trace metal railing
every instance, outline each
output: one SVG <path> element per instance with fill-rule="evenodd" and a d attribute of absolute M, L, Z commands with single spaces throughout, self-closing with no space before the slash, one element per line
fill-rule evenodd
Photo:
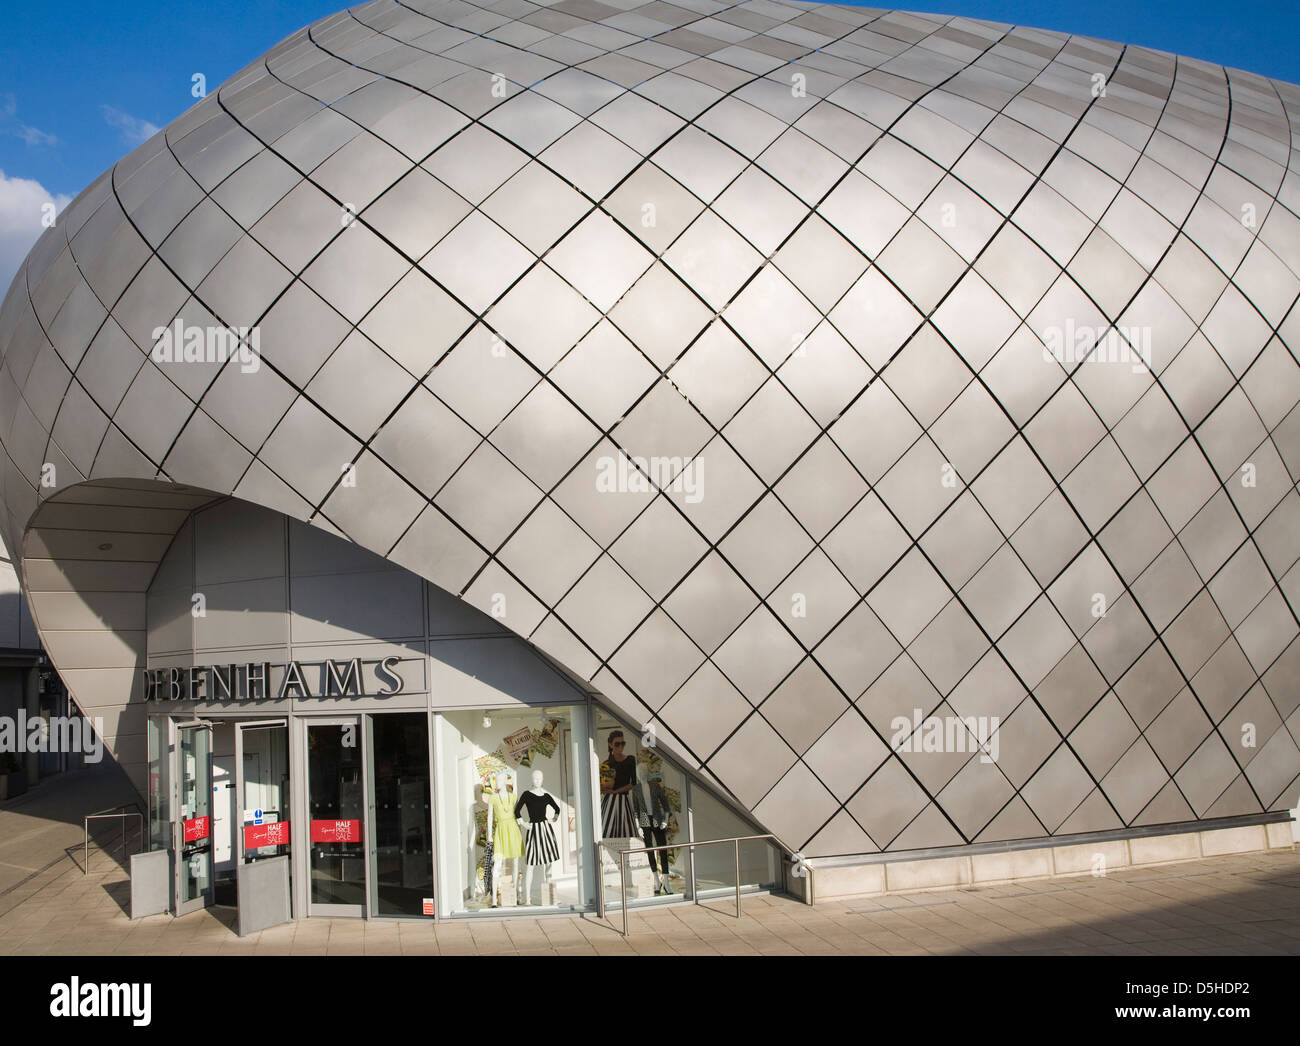
<path fill-rule="evenodd" d="M 690 842 L 680 842 L 668 845 L 634 848 L 616 851 L 602 843 L 605 849 L 611 853 L 617 852 L 619 859 L 620 887 L 620 903 L 623 919 L 622 935 L 626 937 L 629 933 L 627 890 L 627 856 L 639 854 L 649 854 L 667 850 L 690 849 L 694 860 L 694 848 L 731 843 L 734 847 L 736 919 L 741 918 L 741 892 L 739 850 L 740 842 L 765 840 L 784 852 L 784 847 L 771 833 L 748 836 Z M 603 914 L 605 888 L 603 867 L 600 872 L 600 900 Z M 693 892 L 693 903 L 700 904 L 699 892 L 697 887 Z"/>
<path fill-rule="evenodd" d="M 143 836 L 143 816 L 138 803 L 129 803 L 87 815 L 83 819 L 84 838 L 83 849 L 83 874 L 88 874 L 89 868 L 89 825 L 92 820 L 120 818 L 121 822 L 122 837 L 119 849 L 125 856 L 126 846 L 126 827 L 125 818 L 134 817 L 138 819 L 141 839 Z"/>

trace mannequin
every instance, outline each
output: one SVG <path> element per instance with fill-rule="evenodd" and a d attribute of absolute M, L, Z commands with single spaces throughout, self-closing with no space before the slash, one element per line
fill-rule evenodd
<path fill-rule="evenodd" d="M 551 809 L 558 818 L 561 809 L 553 796 L 543 788 L 544 775 L 540 769 L 532 772 L 532 787 L 520 796 L 514 807 L 515 816 L 520 819 L 526 836 L 525 853 L 525 872 L 523 906 L 531 904 L 534 869 L 540 867 L 543 884 L 549 877 L 550 865 L 560 857 L 552 822 Z M 541 900 L 539 888 L 539 905 Z"/>
<path fill-rule="evenodd" d="M 476 822 L 479 808 L 485 809 L 484 853 L 482 858 L 483 874 L 481 884 L 477 879 L 472 869 L 470 877 L 475 878 L 473 896 L 477 899 L 484 896 L 490 898 L 493 893 L 492 867 L 493 863 L 492 809 L 486 795 L 487 788 L 481 781 L 475 785 L 475 801 L 471 809 L 471 817 Z M 471 866 L 475 863 L 471 856 Z"/>
<path fill-rule="evenodd" d="M 501 875 L 507 861 L 512 880 L 516 885 L 518 860 L 523 854 L 523 842 L 519 827 L 513 815 L 513 778 L 507 771 L 501 771 L 495 776 L 492 788 L 485 788 L 483 794 L 488 806 L 487 836 L 492 843 L 492 876 L 497 889 L 493 899 L 493 907 L 500 906 Z"/>
<path fill-rule="evenodd" d="M 636 786 L 636 759 L 625 754 L 626 744 L 622 730 L 615 729 L 610 732 L 607 739 L 608 759 L 600 765 L 600 779 L 602 835 L 606 840 L 635 838 L 637 834 L 637 821 L 634 813 L 631 793 Z"/>
<path fill-rule="evenodd" d="M 640 800 L 638 816 L 646 848 L 667 846 L 668 841 L 666 832 L 671 814 L 661 772 L 653 771 L 648 774 L 648 781 L 635 793 Z M 650 868 L 654 878 L 656 895 L 672 893 L 669 880 L 669 851 L 661 849 L 648 854 Z M 656 860 L 658 860 L 660 870 L 656 870 Z"/>

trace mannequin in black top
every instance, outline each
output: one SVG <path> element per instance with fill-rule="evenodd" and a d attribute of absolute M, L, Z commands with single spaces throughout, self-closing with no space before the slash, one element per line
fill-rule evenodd
<path fill-rule="evenodd" d="M 612 730 L 608 736 L 609 756 L 600 766 L 602 837 L 607 840 L 627 838 L 633 838 L 638 834 L 631 793 L 636 786 L 636 759 L 625 754 L 626 744 L 622 730 Z"/>
<path fill-rule="evenodd" d="M 520 818 L 520 811 L 526 807 L 528 814 L 527 823 L 535 824 L 547 819 L 547 808 L 555 810 L 557 817 L 560 812 L 559 805 L 550 793 L 543 791 L 539 793 L 529 790 L 522 793 L 515 807 L 515 816 Z M 537 770 L 537 775 L 540 776 L 541 772 Z"/>
<path fill-rule="evenodd" d="M 543 789 L 543 772 L 535 769 L 532 774 L 532 788 L 522 792 L 514 807 L 514 815 L 523 822 L 525 834 L 525 873 L 523 906 L 531 904 L 533 872 L 535 868 L 542 868 L 542 881 L 546 880 L 549 866 L 559 858 L 559 850 L 553 826 L 549 817 L 549 810 L 554 810 L 557 818 L 561 811 L 559 805 L 551 794 Z"/>
<path fill-rule="evenodd" d="M 637 764 L 635 758 L 627 757 L 621 761 L 617 761 L 611 758 L 610 762 L 614 772 L 614 781 L 613 790 L 616 794 L 622 791 L 630 791 L 636 779 L 636 768 Z"/>

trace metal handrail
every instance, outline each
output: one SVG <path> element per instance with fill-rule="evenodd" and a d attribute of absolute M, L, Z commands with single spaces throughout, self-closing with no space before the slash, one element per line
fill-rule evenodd
<path fill-rule="evenodd" d="M 129 803 L 107 811 L 86 815 L 83 820 L 84 835 L 83 850 L 83 876 L 89 873 L 89 821 L 97 819 L 103 819 L 135 817 L 139 819 L 140 835 L 143 839 L 143 814 L 139 811 L 137 803 Z M 126 844 L 126 835 L 125 820 L 121 823 L 122 835 L 120 849 L 125 856 Z M 128 806 L 136 806 L 135 810 L 123 809 Z M 120 812 L 111 812 L 115 810 Z"/>
<path fill-rule="evenodd" d="M 651 847 L 633 848 L 619 851 L 620 881 L 620 901 L 623 919 L 622 935 L 626 937 L 629 933 L 628 910 L 626 891 L 626 857 L 635 854 L 646 854 L 673 849 L 689 849 L 693 851 L 695 847 L 730 843 L 734 844 L 736 919 L 741 919 L 741 897 L 739 861 L 739 842 L 765 840 L 787 853 L 793 854 L 771 833 L 749 836 L 675 843 Z M 600 877 L 601 908 L 604 908 L 604 878 L 602 870 Z M 698 889 L 694 889 L 694 903 L 699 904 Z"/>
<path fill-rule="evenodd" d="M 114 814 L 120 811 L 126 811 L 130 808 L 140 812 L 141 808 L 138 801 L 132 801 L 124 803 L 98 811 L 93 812 L 87 816 L 94 817 L 104 814 Z"/>

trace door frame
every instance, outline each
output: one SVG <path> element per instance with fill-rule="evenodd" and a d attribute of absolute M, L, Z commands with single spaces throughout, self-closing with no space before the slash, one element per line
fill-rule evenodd
<path fill-rule="evenodd" d="M 359 712 L 351 715 L 301 716 L 295 717 L 302 756 L 299 783 L 293 781 L 291 762 L 291 789 L 300 796 L 304 816 L 302 820 L 306 834 L 304 847 L 293 847 L 292 853 L 303 853 L 300 868 L 305 897 L 306 916 L 369 918 L 371 913 L 370 841 L 372 828 L 369 808 L 371 800 L 366 735 L 366 716 Z M 311 859 L 310 762 L 308 736 L 310 728 L 321 726 L 356 726 L 356 742 L 360 753 L 361 807 L 363 821 L 360 845 L 363 871 L 362 902 L 356 905 L 316 902 L 311 899 Z"/>

